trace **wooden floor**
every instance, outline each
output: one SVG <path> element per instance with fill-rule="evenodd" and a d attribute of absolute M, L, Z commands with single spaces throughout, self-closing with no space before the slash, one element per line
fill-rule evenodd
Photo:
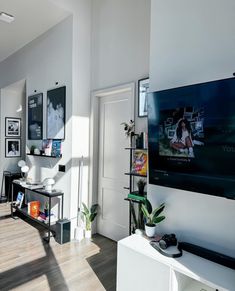
<path fill-rule="evenodd" d="M 50 244 L 45 243 L 42 239 L 40 230 L 34 227 L 21 219 L 14 220 L 10 216 L 10 208 L 5 204 L 0 204 L 0 290 L 25 290 L 23 291 L 38 290 L 42 291 L 49 290 L 82 290 L 86 291 L 107 290 L 116 290 L 116 243 L 99 235 L 94 236 L 92 241 L 84 239 L 82 242 L 73 241 L 63 245 L 59 245 L 52 239 Z"/>

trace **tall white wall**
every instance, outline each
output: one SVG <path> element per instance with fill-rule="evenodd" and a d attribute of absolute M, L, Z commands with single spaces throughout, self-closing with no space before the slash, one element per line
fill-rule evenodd
<path fill-rule="evenodd" d="M 132 82 L 145 77 L 149 76 L 149 57 L 150 35 L 150 0 L 93 0 L 92 11 L 92 90 L 97 90 L 126 83 Z M 138 131 L 146 130 L 146 118 L 141 120 L 136 120 L 136 127 Z M 136 103 L 136 117 L 137 115 L 137 101 Z"/>
<path fill-rule="evenodd" d="M 19 82 L 21 83 L 18 89 L 10 86 L 1 90 L 1 95 L 0 99 L 1 107 L 1 115 L 0 113 L 1 121 L 1 128 L 0 132 L 1 136 L 1 143 L 0 154 L 1 152 L 0 161 L 0 184 L 2 181 L 2 172 L 4 171 L 19 172 L 19 168 L 17 164 L 19 160 L 25 158 L 25 82 Z M 6 152 L 5 147 L 6 138 L 10 138 L 5 136 L 5 117 L 20 118 L 21 120 L 21 134 L 20 138 L 21 146 L 21 157 L 13 157 L 9 158 L 5 157 Z M 18 108 L 22 108 L 21 112 Z"/>
<path fill-rule="evenodd" d="M 19 80 L 26 79 L 26 96 L 34 94 L 34 90 L 44 93 L 44 138 L 46 138 L 46 91 L 55 87 L 55 82 L 59 82 L 59 86 L 66 85 L 66 137 L 63 143 L 63 158 L 59 160 L 40 157 L 31 157 L 26 160 L 31 169 L 29 175 L 35 180 L 42 180 L 47 177 L 54 177 L 56 181 L 56 188 L 64 191 L 65 195 L 65 216 L 70 217 L 71 174 L 72 144 L 72 92 L 72 32 L 73 18 L 69 17 L 33 41 L 5 60 L 0 65 L 0 89 Z M 58 172 L 58 164 L 65 164 L 67 169 L 65 173 Z M 41 142 L 27 141 L 28 148 L 33 144 L 41 146 Z"/>
<path fill-rule="evenodd" d="M 195 1 L 189 0 L 169 1 L 152 0 L 151 9 L 151 41 L 150 64 L 150 86 L 152 91 L 223 78 L 231 77 L 235 69 L 235 3 L 231 0 L 223 1 L 219 0 Z M 176 232 L 182 240 L 198 244 L 230 255 L 235 256 L 235 230 L 234 226 L 235 216 L 235 201 L 196 193 L 149 185 L 148 190 L 148 196 L 155 205 L 165 200 L 166 204 L 166 220 L 158 227 L 165 232 Z"/>

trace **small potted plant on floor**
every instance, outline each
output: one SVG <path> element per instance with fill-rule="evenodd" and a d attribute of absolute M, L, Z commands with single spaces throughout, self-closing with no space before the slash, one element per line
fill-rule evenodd
<path fill-rule="evenodd" d="M 165 207 L 165 205 L 164 203 L 162 204 L 157 208 L 153 210 L 152 209 L 151 203 L 146 199 L 146 200 L 145 204 L 142 204 L 141 209 L 146 220 L 145 227 L 145 231 L 147 236 L 150 237 L 154 237 L 155 235 L 155 228 L 157 223 L 159 223 L 165 219 L 165 216 L 159 216 L 163 211 Z"/>
<path fill-rule="evenodd" d="M 143 179 L 139 179 L 137 183 L 138 190 L 138 194 L 141 196 L 144 196 L 144 190 L 146 183 L 147 182 Z"/>
<path fill-rule="evenodd" d="M 98 211 L 98 204 L 95 204 L 90 207 L 90 209 L 87 207 L 85 203 L 82 203 L 83 209 L 82 211 L 84 219 L 85 219 L 85 237 L 87 238 L 91 238 L 91 225 L 97 215 Z"/>

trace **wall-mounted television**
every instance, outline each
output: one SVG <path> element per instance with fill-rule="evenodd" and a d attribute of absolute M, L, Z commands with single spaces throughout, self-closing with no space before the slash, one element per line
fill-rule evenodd
<path fill-rule="evenodd" d="M 165 90 L 149 93 L 148 98 L 148 124 L 149 146 L 149 182 L 152 184 L 175 188 L 229 198 L 235 200 L 235 78 L 226 79 Z"/>

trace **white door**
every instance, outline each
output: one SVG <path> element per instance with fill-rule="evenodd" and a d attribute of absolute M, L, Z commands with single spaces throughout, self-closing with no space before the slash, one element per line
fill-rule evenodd
<path fill-rule="evenodd" d="M 98 202 L 102 211 L 99 216 L 97 225 L 99 233 L 107 237 L 117 241 L 129 235 L 129 207 L 128 202 L 123 199 L 128 195 L 128 190 L 124 190 L 123 187 L 128 187 L 128 177 L 123 174 L 129 171 L 129 151 L 124 149 L 129 146 L 129 140 L 124 133 L 122 122 L 127 122 L 131 119 L 133 119 L 133 111 L 132 96 L 133 92 L 129 90 L 129 91 L 113 94 L 106 97 L 100 97 L 99 110 L 99 118 L 100 122 L 99 127 L 99 163 L 98 186 Z"/>

